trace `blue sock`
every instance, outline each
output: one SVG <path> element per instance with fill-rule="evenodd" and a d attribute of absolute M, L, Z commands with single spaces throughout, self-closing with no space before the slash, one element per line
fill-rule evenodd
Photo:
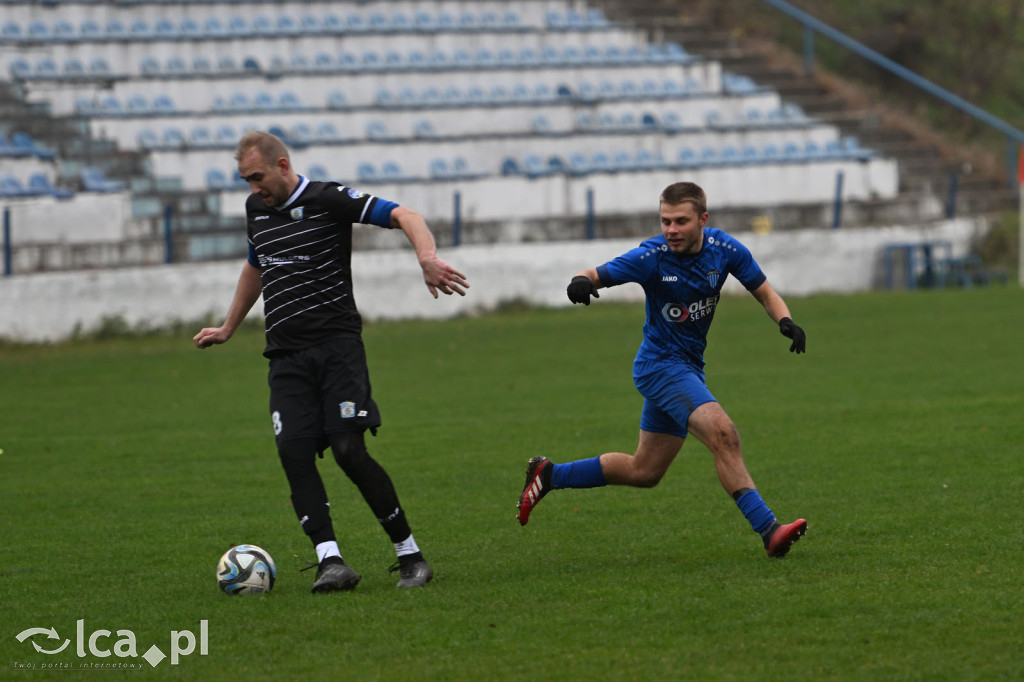
<path fill-rule="evenodd" d="M 600 456 L 562 464 L 553 464 L 551 480 L 552 489 L 569 488 L 588 488 L 604 486 L 606 482 L 600 463 Z"/>
<path fill-rule="evenodd" d="M 760 496 L 757 490 L 749 489 L 736 500 L 736 504 L 749 522 L 754 530 L 763 536 L 766 532 L 770 530 L 776 521 L 776 517 Z"/>

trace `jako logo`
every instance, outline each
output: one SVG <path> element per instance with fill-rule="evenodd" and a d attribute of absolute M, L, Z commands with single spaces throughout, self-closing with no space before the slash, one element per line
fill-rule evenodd
<path fill-rule="evenodd" d="M 76 626 L 76 653 L 79 658 L 84 658 L 88 654 L 100 658 L 107 658 L 113 655 L 119 658 L 139 658 L 135 634 L 129 630 L 117 630 L 116 634 L 119 638 L 113 645 L 113 652 L 108 648 L 104 648 L 112 633 L 108 630 L 102 629 L 92 632 L 86 639 L 84 619 L 79 619 Z M 196 636 L 189 630 L 171 631 L 170 652 L 171 665 L 178 665 L 180 657 L 192 654 L 195 650 L 197 642 Z M 41 668 L 128 668 L 135 667 L 135 663 L 105 663 L 101 664 L 87 663 L 76 664 L 46 662 L 40 665 Z M 61 640 L 55 628 L 35 628 L 27 629 L 19 633 L 16 637 L 20 643 L 35 635 L 45 635 L 48 640 Z M 168 656 L 159 648 L 153 644 L 142 657 L 154 668 Z M 208 620 L 200 620 L 199 655 L 208 655 Z M 52 649 L 46 649 L 33 638 L 32 645 L 38 653 L 49 655 L 59 654 L 70 645 L 71 640 L 67 639 L 61 644 Z M 27 669 L 35 669 L 36 663 L 16 663 L 16 667 Z"/>
<path fill-rule="evenodd" d="M 676 282 L 678 281 L 678 277 L 676 276 L 663 276 L 661 280 L 663 282 Z"/>

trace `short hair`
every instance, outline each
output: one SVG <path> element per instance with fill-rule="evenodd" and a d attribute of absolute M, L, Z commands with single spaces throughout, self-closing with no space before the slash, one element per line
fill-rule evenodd
<path fill-rule="evenodd" d="M 660 197 L 660 204 L 676 205 L 688 202 L 693 204 L 698 214 L 702 215 L 707 212 L 707 199 L 704 190 L 696 184 L 691 182 L 678 182 L 667 187 L 662 193 Z"/>
<path fill-rule="evenodd" d="M 278 159 L 283 157 L 290 162 L 290 157 L 288 149 L 282 140 L 273 134 L 264 131 L 252 130 L 243 135 L 238 144 L 235 155 L 235 160 L 239 161 L 253 148 L 257 149 L 267 163 L 274 164 Z"/>

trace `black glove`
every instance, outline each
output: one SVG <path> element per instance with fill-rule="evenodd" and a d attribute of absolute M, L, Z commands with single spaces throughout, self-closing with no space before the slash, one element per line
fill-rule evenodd
<path fill-rule="evenodd" d="M 793 340 L 789 350 L 798 354 L 806 352 L 806 335 L 803 329 L 794 323 L 790 317 L 785 317 L 780 320 L 779 324 L 780 332 L 785 336 Z"/>
<path fill-rule="evenodd" d="M 588 276 L 581 275 L 577 275 L 571 281 L 567 288 L 567 294 L 569 299 L 575 304 L 581 303 L 585 305 L 590 305 L 590 297 L 599 298 L 599 295 L 595 286 Z"/>

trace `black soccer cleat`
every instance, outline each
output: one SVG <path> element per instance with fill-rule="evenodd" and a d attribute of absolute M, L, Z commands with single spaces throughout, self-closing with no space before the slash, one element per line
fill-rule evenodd
<path fill-rule="evenodd" d="M 522 526 L 526 525 L 533 509 L 551 488 L 550 480 L 553 464 L 544 456 L 535 456 L 529 460 L 524 488 L 517 502 L 517 518 Z"/>
<path fill-rule="evenodd" d="M 314 583 L 311 590 L 312 593 L 319 593 L 337 591 L 352 591 L 361 580 L 361 576 L 357 573 L 339 557 L 326 557 L 319 565 Z"/>
<path fill-rule="evenodd" d="M 433 572 L 429 564 L 425 560 L 421 559 L 417 561 L 405 564 L 397 563 L 389 568 L 389 572 L 400 572 L 400 579 L 396 586 L 399 587 L 419 587 L 424 586 L 433 579 Z"/>

